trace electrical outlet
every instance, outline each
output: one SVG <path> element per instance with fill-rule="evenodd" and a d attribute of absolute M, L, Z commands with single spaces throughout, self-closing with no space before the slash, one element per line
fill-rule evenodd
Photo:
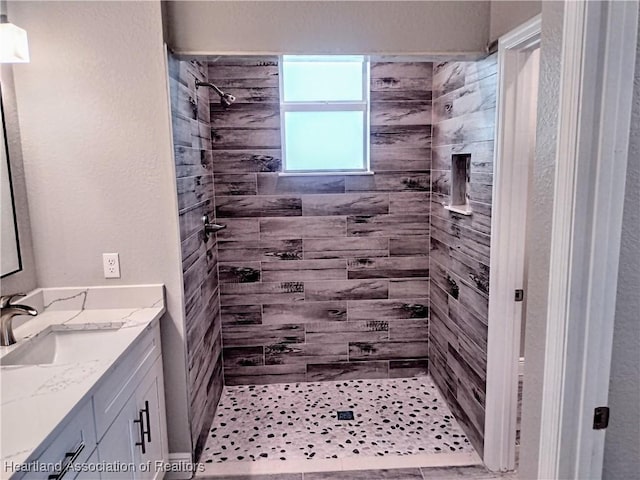
<path fill-rule="evenodd" d="M 119 253 L 103 253 L 103 262 L 104 278 L 120 278 L 120 274 Z"/>

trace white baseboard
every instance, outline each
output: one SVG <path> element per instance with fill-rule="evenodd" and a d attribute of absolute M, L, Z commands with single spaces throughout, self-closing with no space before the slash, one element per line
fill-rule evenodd
<path fill-rule="evenodd" d="M 178 453 L 169 453 L 169 457 L 168 462 L 170 466 L 164 477 L 165 480 L 188 480 L 192 478 L 196 472 L 196 467 L 192 462 L 191 454 L 187 452 L 182 452 Z"/>

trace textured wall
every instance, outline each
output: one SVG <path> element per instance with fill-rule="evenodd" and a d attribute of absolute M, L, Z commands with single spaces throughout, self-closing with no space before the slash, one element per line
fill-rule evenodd
<path fill-rule="evenodd" d="M 560 83 L 561 57 L 564 1 L 544 1 L 542 8 L 542 22 L 539 87 L 535 157 L 533 166 L 531 190 L 529 194 L 527 243 L 529 259 L 527 285 L 525 348 L 526 359 L 523 391 L 521 453 L 519 470 L 520 478 L 538 478 L 539 443 L 541 412 L 548 289 L 550 248 L 556 160 L 559 94 L 557 87 Z"/>
<path fill-rule="evenodd" d="M 431 274 L 431 317 L 429 343 L 430 373 L 475 447 L 481 453 L 483 448 L 487 345 L 490 225 L 493 166 L 493 144 L 495 121 L 496 79 L 496 55 L 477 62 L 442 63 L 434 66 L 433 87 L 433 137 L 430 270 Z M 473 214 L 466 216 L 444 210 L 442 204 L 449 202 L 451 155 L 457 153 L 471 153 L 469 198 Z"/>
<path fill-rule="evenodd" d="M 640 319 L 640 214 L 638 208 L 640 204 L 640 36 L 638 36 L 634 90 L 624 208 L 615 321 L 614 331 L 611 374 L 609 392 L 609 405 L 611 409 L 611 418 L 606 434 L 603 471 L 604 480 L 613 479 L 632 478 L 640 472 Z"/>
<path fill-rule="evenodd" d="M 186 395 L 182 291 L 180 276 L 180 255 L 173 160 L 172 156 L 166 67 L 159 2 L 9 2 L 9 18 L 28 31 L 31 63 L 13 66 L 38 287 L 50 287 L 163 283 L 166 288 L 167 312 L 161 322 L 170 452 L 188 452 L 190 448 Z M 120 252 L 122 279 L 104 279 L 102 266 L 103 252 Z"/>
<path fill-rule="evenodd" d="M 431 64 L 374 64 L 371 68 L 371 159 L 374 176 L 343 176 L 283 177 L 274 172 L 280 171 L 280 132 L 277 57 L 243 60 L 231 57 L 209 64 L 209 79 L 238 97 L 237 103 L 224 111 L 214 97 L 211 104 L 217 217 L 220 223 L 229 225 L 219 236 L 220 273 L 225 375 L 226 384 L 328 380 L 352 378 L 382 378 L 427 372 L 428 267 L 431 119 Z"/>
<path fill-rule="evenodd" d="M 542 0 L 492 0 L 490 7 L 490 20 L 489 41 L 495 40 L 537 15 L 541 13 L 542 5 Z"/>
<path fill-rule="evenodd" d="M 481 54 L 488 40 L 489 26 L 489 1 L 324 1 L 320 0 L 288 1 L 223 1 L 209 2 L 180 0 L 167 2 L 165 6 L 169 45 L 175 52 L 195 54 L 230 54 L 237 52 L 256 54 L 298 53 L 303 54 L 387 54 L 475 52 Z"/>
<path fill-rule="evenodd" d="M 218 251 L 216 234 L 207 238 L 203 235 L 201 217 L 207 213 L 211 221 L 215 221 L 211 132 L 209 114 L 209 89 L 195 87 L 196 80 L 206 81 L 206 65 L 199 62 L 179 61 L 170 55 L 169 70 L 177 186 L 185 304 L 185 323 L 191 432 L 195 458 L 198 458 L 207 436 L 223 387 L 221 322 L 218 280 Z"/>

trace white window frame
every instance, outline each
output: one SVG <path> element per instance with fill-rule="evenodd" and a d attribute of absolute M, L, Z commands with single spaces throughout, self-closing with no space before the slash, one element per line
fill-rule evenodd
<path fill-rule="evenodd" d="M 280 55 L 279 60 L 279 84 L 282 170 L 281 174 L 285 175 L 350 174 L 357 174 L 370 173 L 370 62 L 367 56 L 356 56 L 362 58 L 362 81 L 363 101 L 284 101 L 284 82 L 283 67 L 285 55 Z M 362 168 L 354 169 L 327 169 L 291 170 L 287 168 L 285 112 L 338 112 L 341 111 L 361 111 L 363 116 L 363 151 Z M 352 59 L 355 55 L 320 55 L 316 56 L 300 55 L 306 62 L 315 59 L 319 62 L 336 61 Z"/>

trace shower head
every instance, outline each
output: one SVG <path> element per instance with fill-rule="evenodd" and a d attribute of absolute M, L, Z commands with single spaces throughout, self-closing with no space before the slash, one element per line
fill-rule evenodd
<path fill-rule="evenodd" d="M 223 93 L 220 98 L 220 103 L 225 107 L 229 107 L 236 99 L 236 97 L 232 95 L 227 93 Z"/>
<path fill-rule="evenodd" d="M 219 96 L 221 105 L 226 108 L 230 106 L 237 98 L 231 94 L 225 93 L 221 90 L 215 85 L 213 83 L 207 82 L 196 81 L 195 83 L 196 87 L 206 86 L 214 90 Z"/>

